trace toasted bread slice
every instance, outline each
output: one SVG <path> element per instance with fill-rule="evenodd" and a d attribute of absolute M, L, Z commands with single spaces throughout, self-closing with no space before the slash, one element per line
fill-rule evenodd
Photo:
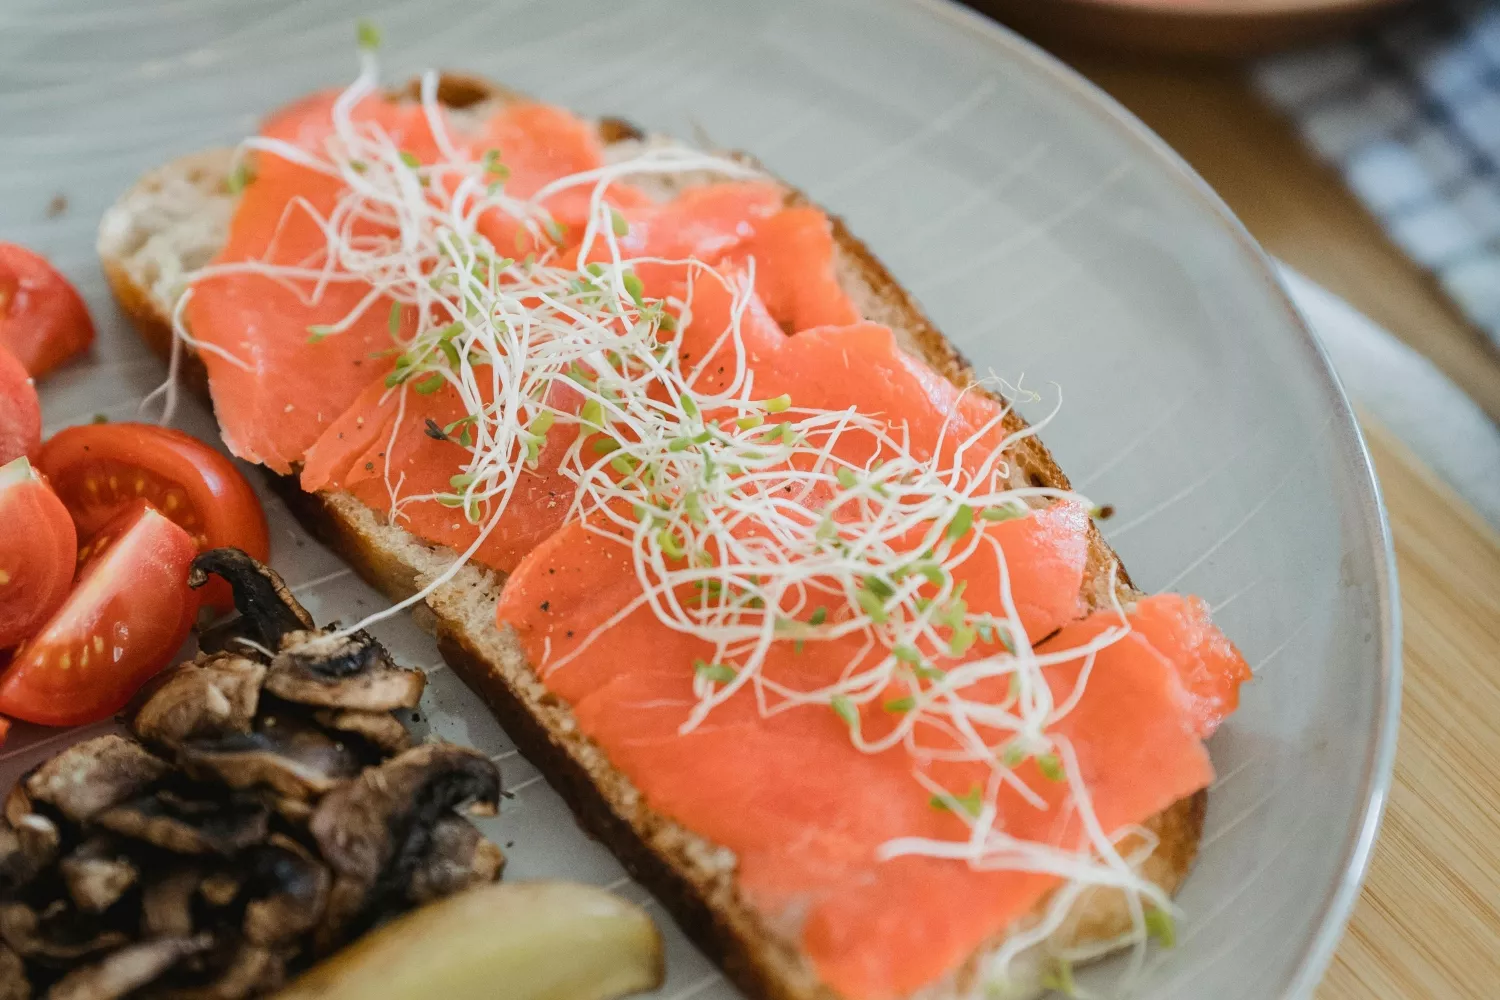
<path fill-rule="evenodd" d="M 689 935 L 751 996 L 768 1000 L 835 1000 L 791 937 L 778 931 L 742 899 L 736 884 L 734 855 L 651 809 L 628 779 L 577 728 L 569 705 L 548 692 L 527 664 L 513 635 L 496 627 L 495 612 L 502 576 L 471 563 L 418 607 L 418 623 L 436 634 L 445 659 L 486 702 L 518 745 L 569 803 L 584 826 L 610 846 L 634 875 L 659 897 Z M 227 186 L 232 152 L 213 150 L 180 158 L 145 176 L 104 215 L 97 243 L 102 263 L 118 301 L 147 343 L 164 358 L 171 351 L 171 314 L 185 275 L 208 261 L 223 240 L 235 201 Z M 301 493 L 294 477 L 270 477 L 303 524 L 392 600 L 409 596 L 452 565 L 453 551 L 425 543 L 345 493 Z M 870 252 L 835 220 L 839 279 L 866 317 L 890 326 L 907 349 L 962 386 L 973 380 L 969 367 Z M 1206 810 L 1206 791 L 1173 804 L 1146 824 L 1160 840 L 1144 871 L 1167 892 L 1175 892 L 1194 860 Z M 1082 898 L 1045 948 L 1073 947 L 1114 939 L 1130 927 L 1124 899 L 1118 892 L 1095 890 Z M 438 97 L 460 117 L 483 113 L 519 95 L 473 77 L 448 74 L 442 80 Z M 1028 438 L 1018 446 L 1015 464 L 1032 484 L 1068 488 L 1068 481 L 1039 440 Z M 1094 531 L 1083 593 L 1091 607 L 1106 603 L 1114 554 Z M 921 990 L 923 997 L 957 997 L 972 992 L 979 963 L 993 941 L 944 980 Z M 1012 967 L 1017 996 L 1035 991 L 1042 967 L 1039 950 Z M 618 120 L 599 122 L 601 137 L 615 148 L 637 143 L 641 135 Z M 206 397 L 206 371 L 191 355 L 183 365 L 184 382 Z M 1134 594 L 1121 572 L 1123 595 Z M 1013 415 L 1012 429 L 1025 426 Z"/>

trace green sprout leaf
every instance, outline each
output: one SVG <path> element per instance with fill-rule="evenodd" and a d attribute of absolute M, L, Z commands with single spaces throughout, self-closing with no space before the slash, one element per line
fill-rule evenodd
<path fill-rule="evenodd" d="M 373 52 L 379 49 L 382 43 L 382 33 L 377 24 L 365 19 L 360 19 L 356 25 L 356 35 L 357 45 L 360 50 L 368 52 Z"/>
<path fill-rule="evenodd" d="M 715 683 L 730 683 L 737 677 L 737 673 L 731 666 L 721 663 L 709 663 L 700 659 L 695 659 L 694 664 L 695 673 Z"/>
<path fill-rule="evenodd" d="M 236 160 L 234 168 L 226 182 L 226 188 L 229 194 L 238 196 L 255 178 L 255 171 L 250 159 L 242 153 Z"/>
<path fill-rule="evenodd" d="M 955 512 L 946 529 L 945 534 L 948 539 L 958 539 L 968 532 L 973 523 L 974 515 L 973 507 L 961 503 Z"/>
<path fill-rule="evenodd" d="M 983 806 L 982 791 L 977 784 L 971 786 L 968 792 L 961 796 L 955 796 L 933 795 L 928 802 L 932 808 L 951 811 L 956 807 L 971 816 L 978 816 Z"/>
<path fill-rule="evenodd" d="M 846 695 L 834 695 L 830 702 L 831 709 L 852 728 L 857 729 L 859 725 L 859 716 L 857 708 Z"/>
<path fill-rule="evenodd" d="M 1148 907 L 1144 915 L 1146 931 L 1149 937 L 1165 948 L 1171 948 L 1175 946 L 1175 922 L 1171 914 L 1157 907 Z"/>
<path fill-rule="evenodd" d="M 1073 975 L 1071 963 L 1064 959 L 1057 958 L 1052 960 L 1051 966 L 1042 973 L 1039 982 L 1043 988 L 1055 991 L 1070 997 L 1076 996 L 1076 985 Z"/>

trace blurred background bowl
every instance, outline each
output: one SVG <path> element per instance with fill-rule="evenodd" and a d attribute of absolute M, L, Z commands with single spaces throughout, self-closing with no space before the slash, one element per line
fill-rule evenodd
<path fill-rule="evenodd" d="M 1413 0 L 971 0 L 971 5 L 1045 44 L 1083 43 L 1112 49 L 1194 56 L 1248 56 L 1316 41 L 1354 29 L 1384 12 L 1409 4 Z"/>

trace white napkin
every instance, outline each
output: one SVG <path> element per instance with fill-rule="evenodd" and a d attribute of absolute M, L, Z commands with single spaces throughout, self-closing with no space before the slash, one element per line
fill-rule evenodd
<path fill-rule="evenodd" d="M 1475 324 L 1500 347 L 1500 0 L 1428 0 L 1392 20 L 1353 37 L 1273 57 L 1255 67 L 1253 77 L 1261 92 L 1294 121 L 1310 146 L 1340 170 L 1351 189 L 1382 222 L 1394 241 L 1433 275 Z"/>
<path fill-rule="evenodd" d="M 1376 417 L 1497 529 L 1500 525 L 1500 431 L 1484 411 L 1424 357 L 1353 308 L 1350 304 L 1284 264 L 1279 266 L 1281 277 L 1291 296 L 1325 348 L 1350 399 Z"/>

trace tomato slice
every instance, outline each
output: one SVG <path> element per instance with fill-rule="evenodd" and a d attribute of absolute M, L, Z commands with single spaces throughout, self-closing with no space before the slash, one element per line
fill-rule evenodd
<path fill-rule="evenodd" d="M 64 505 L 23 456 L 0 467 L 0 649 L 10 648 L 30 636 L 56 611 L 68 594 L 74 575 L 77 548 L 76 529 Z"/>
<path fill-rule="evenodd" d="M 9 348 L 33 377 L 39 377 L 87 348 L 94 340 L 94 328 L 84 303 L 72 285 L 40 255 L 16 244 L 0 242 L 0 344 Z"/>
<path fill-rule="evenodd" d="M 34 723 L 56 726 L 77 725 L 102 720 L 122 708 L 145 681 L 169 663 L 187 638 L 198 609 L 198 596 L 187 586 L 187 575 L 198 548 L 189 534 L 142 501 L 104 529 L 93 556 L 86 563 L 70 596 L 34 637 L 18 649 L 0 681 L 0 713 Z"/>
<path fill-rule="evenodd" d="M 19 456 L 35 454 L 41 440 L 41 414 L 39 400 L 31 377 L 18 359 L 0 343 L 0 464 L 8 463 Z"/>
<path fill-rule="evenodd" d="M 46 473 L 77 525 L 86 559 L 92 537 L 124 508 L 143 498 L 190 534 L 200 550 L 235 546 L 263 563 L 269 556 L 269 537 L 264 513 L 249 483 L 231 461 L 200 440 L 171 429 L 136 422 L 73 426 L 54 435 L 37 453 L 37 465 Z M 226 584 L 214 580 L 204 595 L 204 603 L 224 611 L 233 604 Z"/>

